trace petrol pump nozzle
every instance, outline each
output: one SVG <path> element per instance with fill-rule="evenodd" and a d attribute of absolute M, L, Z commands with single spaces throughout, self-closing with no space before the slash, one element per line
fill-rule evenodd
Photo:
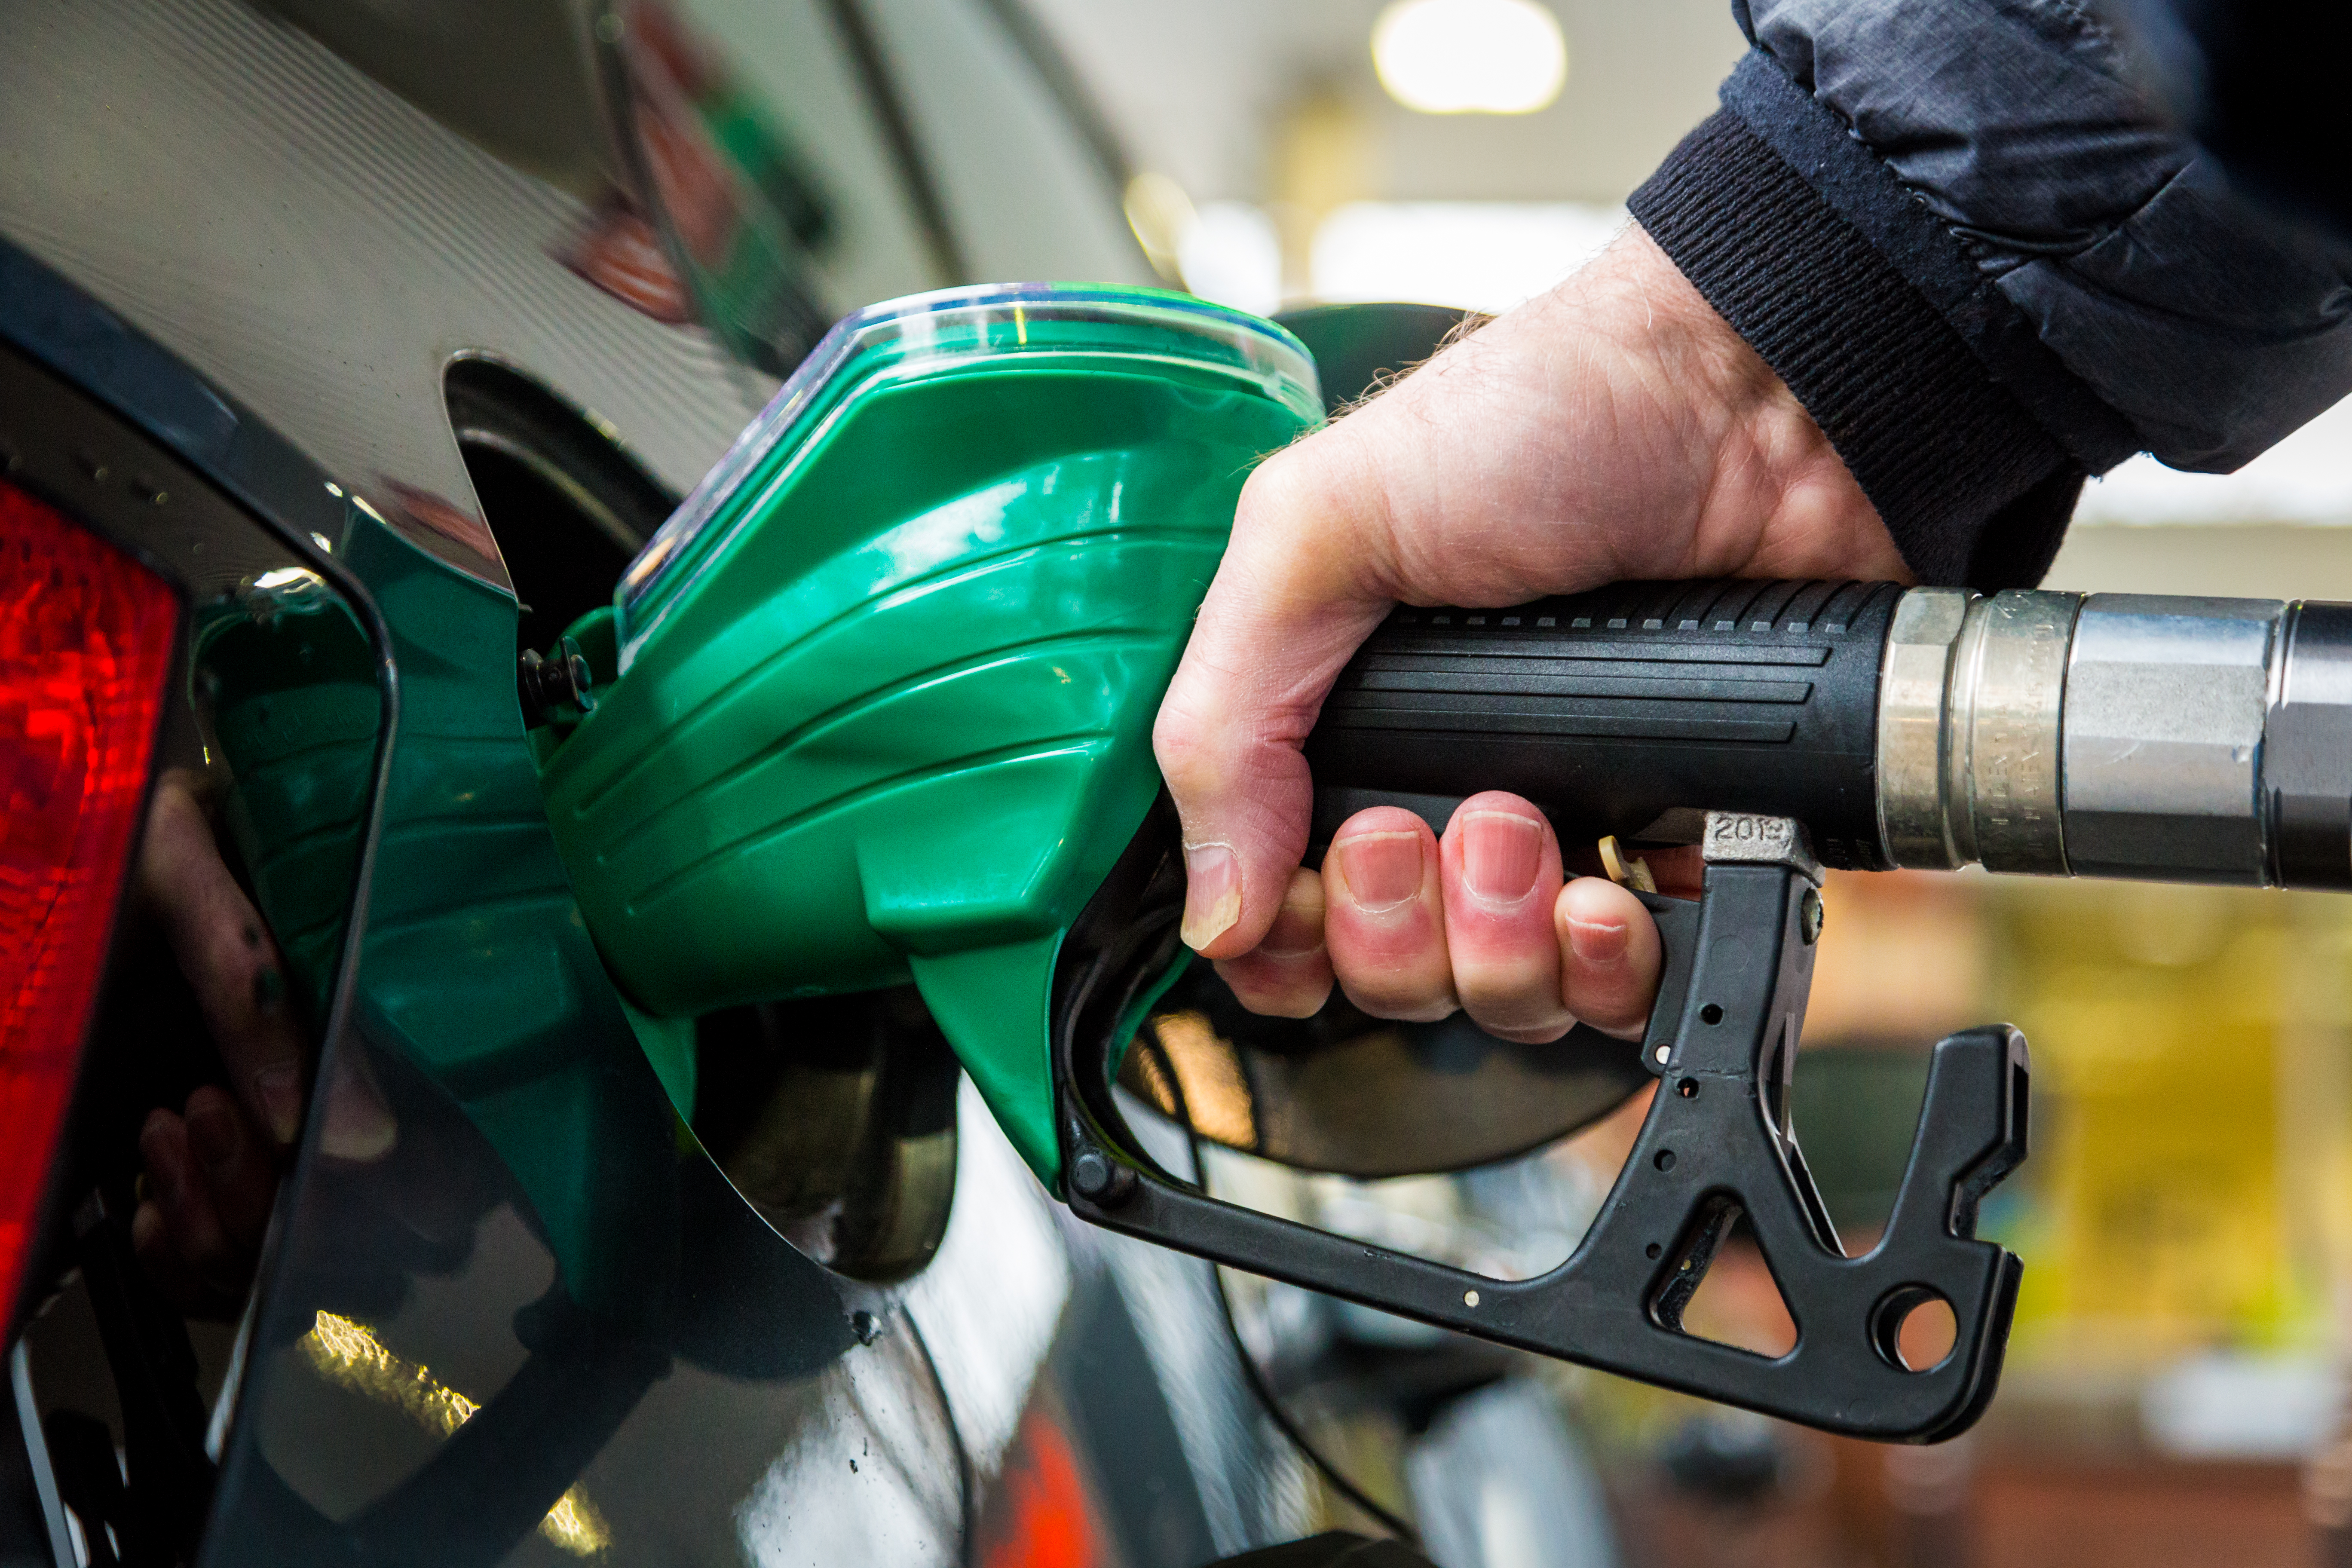
<path fill-rule="evenodd" d="M 1664 984 L 1639 1047 L 1578 1030 L 1557 1050 L 1595 1065 L 1579 1115 L 1659 1082 L 1633 1156 L 1575 1256 L 1538 1279 L 1488 1280 L 1225 1205 L 1153 1163 L 1113 1087 L 1136 1031 L 1182 970 L 1181 847 L 1149 748 L 1153 718 L 1218 561 L 1246 470 L 1320 417 L 1312 361 L 1280 327 L 1192 299 L 1141 290 L 1030 285 L 951 291 L 876 307 L 843 321 L 640 557 L 583 647 L 618 648 L 618 675 L 543 752 L 546 805 L 590 931 L 614 978 L 646 1015 L 680 1019 L 737 1003 L 915 983 L 1004 1131 L 1047 1186 L 1094 1222 L 1406 1315 L 1831 1429 L 1923 1440 L 1964 1429 L 1992 1394 L 2019 1276 L 2016 1258 L 1973 1236 L 1978 1201 L 2025 1152 L 2025 1043 L 2005 1027 L 1964 1032 L 1937 1047 L 1903 1196 L 1872 1251 L 1847 1256 L 1805 1169 L 1787 1098 L 1820 925 L 1820 866 L 1931 865 L 2337 885 L 2351 881 L 2345 617 L 2336 607 L 1954 593 L 1864 584 L 1639 584 L 1509 610 L 1400 610 L 1351 663 L 1309 741 L 1320 835 L 1365 804 L 1402 803 L 1439 824 L 1466 790 L 1507 787 L 1533 799 L 1570 839 L 1701 843 L 1707 868 L 1699 900 L 1642 894 L 1663 935 Z M 1717 1245 L 1746 1214 L 1799 1326 L 1797 1348 L 1771 1361 L 1683 1332 L 1681 1314 Z M 1936 1367 L 1904 1365 L 1895 1335 L 1908 1310 L 1933 1297 L 1952 1307 L 1958 1339 Z"/>
<path fill-rule="evenodd" d="M 2352 606 L 2265 601 L 1917 589 L 1864 583 L 1641 583 L 1504 609 L 1401 608 L 1364 646 L 1339 679 L 1308 742 L 1320 837 L 1364 805 L 1403 805 L 1441 828 L 1465 791 L 1501 787 L 1527 795 L 1570 837 L 1699 845 L 1707 870 L 1698 902 L 1641 895 L 1659 924 L 1666 968 L 1641 1059 L 1662 1084 L 1617 1184 L 1574 1256 L 1540 1279 L 1495 1282 L 1216 1203 L 1142 1160 L 1095 1062 L 1126 1023 L 1064 1043 L 1075 1206 L 1097 1221 L 1390 1310 L 1838 1431 L 1930 1441 L 1964 1430 L 1991 1397 L 2021 1270 L 2015 1258 L 1972 1235 L 1979 1199 L 2025 1155 L 2028 1067 L 2024 1039 L 2003 1026 L 1962 1032 L 1937 1047 L 1908 1169 L 1885 1230 L 1867 1255 L 1846 1255 L 1806 1171 L 1787 1095 L 1821 923 L 1819 862 L 1873 870 L 1899 866 L 2312 887 L 2352 886 Z M 1681 1312 L 1730 1222 L 1745 1213 L 1798 1325 L 1797 1348 L 1771 1361 L 1681 1334 Z M 1905 1312 L 1929 1298 L 1948 1302 L 1958 1325 L 1953 1352 L 1930 1369 L 1904 1364 L 1895 1333 Z M 1175 918 L 1150 900 L 1089 919 L 1125 931 Z"/>

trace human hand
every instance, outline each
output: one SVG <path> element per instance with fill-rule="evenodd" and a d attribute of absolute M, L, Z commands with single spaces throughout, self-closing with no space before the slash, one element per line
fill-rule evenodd
<path fill-rule="evenodd" d="M 1339 669 L 1394 603 L 1497 607 L 1625 579 L 1729 576 L 1910 578 L 1876 512 L 1802 405 L 1637 226 L 1559 286 L 1449 347 L 1382 395 L 1262 464 L 1244 489 L 1229 546 L 1160 713 L 1154 746 L 1182 821 L 1189 889 L 1182 932 L 1255 1011 L 1287 1016 L 1314 1013 L 1336 983 L 1364 1011 L 1394 1018 L 1440 1018 L 1459 1005 L 1489 1032 L 1524 1041 L 1556 1038 L 1580 1018 L 1621 1036 L 1639 1033 L 1655 990 L 1660 955 L 1654 925 L 1630 891 L 1601 878 L 1565 879 L 1561 846 L 1532 804 L 1499 791 L 1471 796 L 1439 837 L 1409 812 L 1375 807 L 1341 825 L 1320 871 L 1303 868 L 1313 789 L 1301 747 Z M 1667 890 L 1696 870 L 1679 858 L 1661 868 Z"/>

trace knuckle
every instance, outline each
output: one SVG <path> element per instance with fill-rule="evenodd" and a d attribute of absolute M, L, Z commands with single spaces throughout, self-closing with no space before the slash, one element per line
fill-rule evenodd
<path fill-rule="evenodd" d="M 1281 449 L 1256 465 L 1245 480 L 1236 505 L 1236 529 L 1272 521 L 1297 509 L 1308 470 L 1316 466 L 1318 448 L 1310 439 Z"/>
<path fill-rule="evenodd" d="M 1341 450 L 1353 446 L 1339 426 L 1330 426 L 1272 455 L 1255 468 L 1244 485 L 1236 508 L 1234 532 L 1245 550 L 1261 544 L 1269 549 L 1295 550 L 1303 532 L 1344 530 L 1370 479 L 1361 454 Z"/>
<path fill-rule="evenodd" d="M 1181 794 L 1197 769 L 1201 741 L 1196 724 L 1188 717 L 1164 708 L 1153 729 L 1152 746 L 1155 758 L 1171 789 Z"/>
<path fill-rule="evenodd" d="M 1202 727 L 1190 721 L 1174 723 L 1164 722 L 1154 731 L 1153 750 L 1160 773 L 1181 811 L 1194 808 L 1213 799 L 1223 771 L 1213 759 Z"/>

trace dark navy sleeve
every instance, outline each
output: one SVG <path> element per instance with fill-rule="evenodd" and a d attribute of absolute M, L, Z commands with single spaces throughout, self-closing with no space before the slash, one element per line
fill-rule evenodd
<path fill-rule="evenodd" d="M 1723 109 L 1691 135 L 1632 199 L 1633 216 L 1819 420 L 1923 580 L 1994 588 L 2036 582 L 2054 552 L 2083 479 L 2143 449 L 2179 468 L 2234 468 L 2352 390 L 2352 247 L 2279 220 L 2231 193 L 2215 163 L 2148 107 L 2127 48 L 2074 0 L 1748 0 L 1740 16 L 1757 47 L 1724 84 Z"/>

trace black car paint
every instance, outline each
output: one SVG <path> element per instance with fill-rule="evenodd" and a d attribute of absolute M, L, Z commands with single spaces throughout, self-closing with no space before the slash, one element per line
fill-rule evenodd
<path fill-rule="evenodd" d="M 772 1561 L 821 1545 L 833 1561 L 956 1561 L 979 1537 L 1030 1411 L 1055 1412 L 1079 1451 L 1111 1561 L 1185 1564 L 1285 1533 L 1287 1458 L 1268 1444 L 1217 1323 L 1202 1268 L 1075 1228 L 1003 1154 L 969 1146 L 995 1133 L 969 1114 L 958 1209 L 940 1260 L 909 1286 L 879 1289 L 826 1272 L 761 1223 L 698 1148 L 668 1143 L 667 1101 L 642 1057 L 614 1033 L 547 1042 L 551 1079 L 588 1071 L 629 1133 L 633 1201 L 604 1209 L 597 1250 L 623 1259 L 645 1311 L 588 1311 L 559 1280 L 552 1247 L 518 1173 L 449 1092 L 352 1011 L 362 940 L 347 944 L 319 1078 L 361 1058 L 399 1120 L 402 1143 L 385 1164 L 353 1173 L 320 1153 L 316 1124 L 281 1198 L 201 1554 L 205 1563 L 565 1561 L 535 1529 L 556 1500 L 584 1484 L 610 1528 L 606 1561 Z M 348 279 L 400 264 L 368 248 L 390 226 L 468 265 L 474 304 L 405 339 L 405 366 L 356 361 L 337 333 L 306 342 L 296 321 L 236 296 L 239 280 L 191 265 L 166 277 L 174 247 L 130 204 L 100 202 L 111 251 L 16 184 L 1 205 L 0 336 L 131 423 L 343 595 L 383 650 L 383 742 L 368 845 L 374 845 L 403 735 L 404 650 L 363 584 L 331 550 L 368 500 L 408 539 L 494 584 L 505 575 L 488 536 L 433 524 L 429 500 L 467 494 L 436 384 L 450 353 L 488 350 L 602 410 L 626 434 L 634 402 L 674 489 L 756 405 L 758 392 L 708 351 L 655 334 L 529 247 L 485 246 L 439 196 L 516 178 L 278 21 L 215 5 L 169 18 L 154 12 L 18 18 L 21 48 L 48 41 L 111 77 L 141 138 L 163 131 L 141 66 L 176 70 L 175 48 L 224 54 L 257 101 L 299 105 L 359 233 L 346 234 Z M 320 1311 L 372 1320 L 387 1350 L 479 1405 L 446 1442 L 433 1444 L 286 1356 Z M 249 171 L 296 206 L 319 186 L 266 162 Z M 269 238 L 332 251 L 338 226 L 323 218 Z M 541 353 L 495 321 L 501 301 L 538 319 Z M 373 850 L 362 855 L 355 931 L 372 915 Z M 530 191 L 544 228 L 569 219 L 562 204 Z"/>

